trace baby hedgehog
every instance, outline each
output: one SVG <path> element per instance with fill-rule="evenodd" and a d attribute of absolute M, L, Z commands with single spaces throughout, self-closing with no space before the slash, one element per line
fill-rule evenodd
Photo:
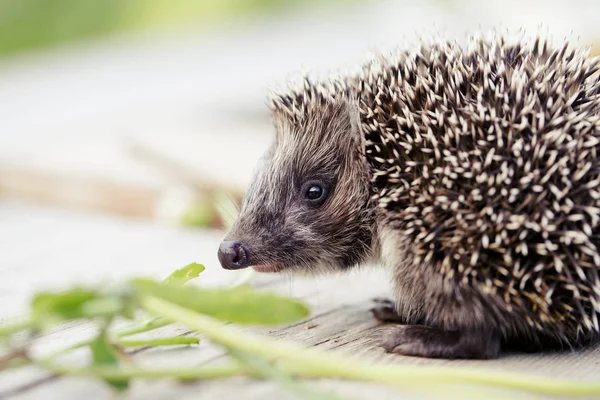
<path fill-rule="evenodd" d="M 435 358 L 498 358 L 501 349 L 540 350 L 556 346 L 573 348 L 589 343 L 599 337 L 600 285 L 598 277 L 600 266 L 600 86 L 597 61 L 573 46 L 554 47 L 544 40 L 510 42 L 501 36 L 492 39 L 472 38 L 466 47 L 453 43 L 421 44 L 418 50 L 378 58 L 364 65 L 360 73 L 316 83 L 305 77 L 301 83 L 269 98 L 276 132 L 274 143 L 260 162 L 237 219 L 219 249 L 219 260 L 226 270 L 252 266 L 259 272 L 346 270 L 364 263 L 382 264 L 391 271 L 395 301 L 379 301 L 372 312 L 381 320 L 398 322 L 379 333 L 380 344 L 389 352 Z"/>

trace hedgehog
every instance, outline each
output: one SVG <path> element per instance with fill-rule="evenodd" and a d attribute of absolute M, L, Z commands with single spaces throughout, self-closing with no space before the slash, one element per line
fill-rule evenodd
<path fill-rule="evenodd" d="M 540 37 L 512 42 L 500 34 L 490 38 L 472 36 L 466 45 L 440 40 L 378 56 L 361 65 L 356 73 L 316 80 L 306 75 L 281 90 L 273 90 L 268 99 L 275 131 L 274 141 L 259 162 L 236 219 L 217 251 L 223 269 L 253 268 L 259 272 L 319 273 L 348 270 L 361 265 L 380 265 L 389 270 L 394 299 L 377 299 L 371 312 L 385 323 L 374 335 L 385 351 L 410 356 L 453 359 L 493 359 L 510 350 L 537 351 L 553 348 L 579 348 L 598 340 L 600 303 L 600 253 L 600 82 L 597 58 L 568 42 L 557 46 Z"/>

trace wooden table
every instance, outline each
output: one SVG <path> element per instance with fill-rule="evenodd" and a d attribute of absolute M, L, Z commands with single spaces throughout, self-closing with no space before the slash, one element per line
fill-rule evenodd
<path fill-rule="evenodd" d="M 96 282 L 141 275 L 159 278 L 192 261 L 203 262 L 207 268 L 198 281 L 203 285 L 219 285 L 232 283 L 240 277 L 237 273 L 222 270 L 218 265 L 215 252 L 222 233 L 211 231 L 187 230 L 170 226 L 75 213 L 5 201 L 0 203 L 0 270 L 4 276 L 0 283 L 0 316 L 7 318 L 17 317 L 26 310 L 28 297 L 38 289 L 64 287 L 75 282 Z M 378 325 L 369 312 L 371 297 L 389 294 L 384 271 L 374 267 L 344 275 L 317 279 L 258 276 L 254 284 L 302 299 L 311 307 L 311 316 L 301 323 L 268 329 L 250 329 L 275 338 L 285 339 L 392 363 L 471 365 L 486 368 L 537 374 L 555 377 L 600 379 L 600 348 L 541 355 L 509 355 L 494 361 L 436 361 L 385 354 L 368 336 Z M 241 378 L 181 384 L 169 381 L 135 381 L 127 399 L 215 399 L 224 398 L 263 399 L 282 399 L 293 398 L 275 383 Z M 111 397 L 111 391 L 104 385 L 91 379 L 54 377 L 37 368 L 28 367 L 0 374 L 0 398 L 21 399 L 103 399 Z M 168 349 L 150 349 L 137 351 L 133 359 L 142 366 L 155 367 L 194 366 L 222 361 L 223 351 L 203 339 L 197 346 Z M 414 398 L 400 390 L 335 380 L 324 380 L 313 384 L 358 399 L 385 398 Z M 63 347 L 65 343 L 85 338 L 93 332 L 93 327 L 85 324 L 72 324 L 40 340 L 39 352 Z M 155 334 L 191 334 L 181 327 L 169 326 Z M 70 362 L 86 361 L 86 351 L 78 351 L 67 357 Z"/>

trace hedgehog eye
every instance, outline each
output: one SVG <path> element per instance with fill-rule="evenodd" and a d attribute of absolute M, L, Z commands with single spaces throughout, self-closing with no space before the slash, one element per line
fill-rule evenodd
<path fill-rule="evenodd" d="M 303 187 L 302 192 L 305 200 L 310 204 L 316 206 L 320 205 L 327 199 L 328 193 L 327 187 L 321 182 L 316 181 L 312 181 L 306 183 Z"/>
<path fill-rule="evenodd" d="M 318 200 L 323 194 L 323 188 L 318 185 L 312 185 L 314 186 L 309 187 L 306 193 L 306 198 L 310 200 Z"/>

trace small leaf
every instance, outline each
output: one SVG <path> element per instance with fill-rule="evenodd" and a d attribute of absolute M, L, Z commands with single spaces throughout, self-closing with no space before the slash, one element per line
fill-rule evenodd
<path fill-rule="evenodd" d="M 119 363 L 116 350 L 113 345 L 111 345 L 107 339 L 105 332 L 101 332 L 90 344 L 90 348 L 94 366 L 117 366 Z M 105 379 L 106 382 L 118 391 L 124 391 L 128 389 L 130 381 L 121 379 L 117 380 Z"/>
<path fill-rule="evenodd" d="M 109 317 L 120 313 L 125 309 L 125 305 L 122 299 L 113 297 L 108 297 L 106 298 L 92 299 L 83 303 L 80 308 L 83 315 L 89 318 L 92 317 Z"/>
<path fill-rule="evenodd" d="M 32 309 L 35 322 L 43 323 L 82 318 L 87 316 L 83 306 L 86 302 L 97 298 L 97 292 L 80 287 L 76 287 L 68 291 L 56 293 L 47 292 L 41 293 L 35 296 L 32 302 Z"/>
<path fill-rule="evenodd" d="M 76 287 L 70 290 L 59 292 L 43 292 L 35 296 L 32 302 L 32 311 L 33 320 L 37 326 L 43 328 L 55 323 L 69 320 L 85 318 L 106 317 L 121 315 L 132 319 L 134 310 L 138 307 L 137 300 L 131 287 L 127 290 L 117 290 L 102 288 L 96 290 L 80 287 Z"/>
<path fill-rule="evenodd" d="M 142 294 L 155 296 L 201 313 L 215 317 L 225 321 L 246 324 L 262 324 L 269 325 L 293 322 L 308 316 L 309 310 L 299 301 L 268 292 L 260 292 L 244 286 L 231 288 L 201 288 L 189 286 L 183 287 L 161 284 L 154 281 L 138 279 L 132 283 Z"/>
<path fill-rule="evenodd" d="M 192 263 L 188 265 L 175 271 L 164 280 L 163 283 L 168 284 L 178 285 L 182 285 L 190 280 L 198 277 L 200 273 L 206 269 L 203 265 L 196 263 Z"/>

